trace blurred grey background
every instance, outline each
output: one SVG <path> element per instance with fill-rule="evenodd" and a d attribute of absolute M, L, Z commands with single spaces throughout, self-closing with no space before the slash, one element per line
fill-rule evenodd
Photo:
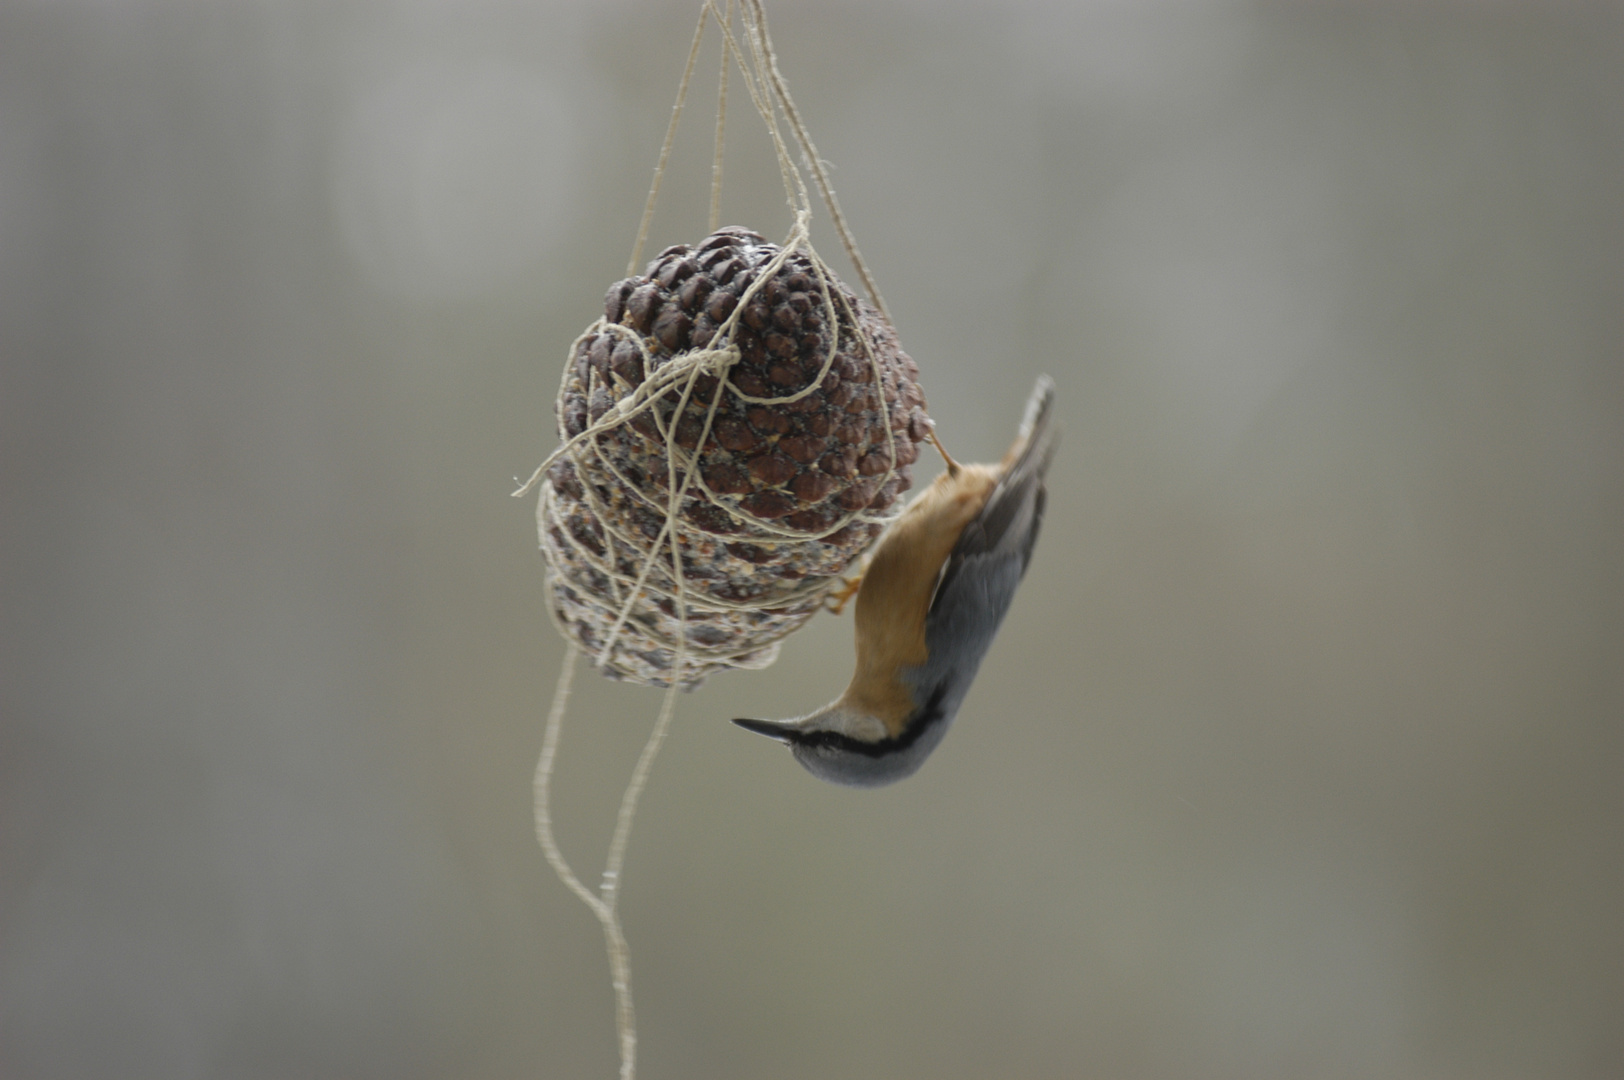
<path fill-rule="evenodd" d="M 1624 14 L 1587 3 L 782 3 L 770 5 L 782 61 L 954 452 L 975 460 L 1003 450 L 1036 372 L 1057 377 L 1065 436 L 1038 558 L 952 736 L 918 777 L 878 793 L 824 787 L 727 717 L 795 715 L 835 696 L 850 673 L 850 619 L 817 619 L 768 671 L 719 677 L 683 701 L 633 840 L 625 896 L 647 1080 L 692 1077 L 1624 1077 Z M 611 996 L 597 926 L 545 867 L 531 834 L 530 777 L 562 648 L 544 613 L 531 503 L 507 494 L 553 445 L 551 401 L 564 351 L 622 272 L 697 10 L 696 3 L 6 1 L 0 22 L 0 1078 L 607 1078 L 615 1073 Z M 658 695 L 583 674 L 562 749 L 558 812 L 564 845 L 590 880 Z M 709 45 L 650 250 L 704 234 L 714 51 Z M 723 218 L 781 237 L 790 224 L 758 123 L 735 95 Z"/>

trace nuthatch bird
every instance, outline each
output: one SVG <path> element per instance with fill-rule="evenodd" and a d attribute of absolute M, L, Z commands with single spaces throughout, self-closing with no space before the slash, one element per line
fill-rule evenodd
<path fill-rule="evenodd" d="M 787 744 L 796 759 L 815 776 L 844 786 L 874 787 L 891 783 L 913 774 L 945 735 L 1010 604 L 1031 557 L 1045 507 L 1045 477 L 1053 452 L 1053 382 L 1045 375 L 1038 380 L 1017 439 L 999 465 L 959 465 L 943 452 L 949 466 L 891 525 L 870 558 L 858 588 L 855 614 L 856 670 L 846 691 L 834 702 L 802 718 L 785 721 L 735 719 L 740 726 Z"/>

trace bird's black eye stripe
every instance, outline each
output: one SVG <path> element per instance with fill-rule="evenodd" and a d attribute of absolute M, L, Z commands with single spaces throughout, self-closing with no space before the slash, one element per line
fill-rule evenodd
<path fill-rule="evenodd" d="M 897 736 L 873 742 L 858 740 L 843 733 L 825 730 L 804 732 L 790 731 L 785 732 L 795 745 L 816 748 L 829 748 L 874 758 L 880 758 L 906 749 L 914 744 L 929 729 L 947 717 L 942 705 L 947 691 L 946 681 L 936 687 L 925 704 L 910 717 L 902 732 Z"/>

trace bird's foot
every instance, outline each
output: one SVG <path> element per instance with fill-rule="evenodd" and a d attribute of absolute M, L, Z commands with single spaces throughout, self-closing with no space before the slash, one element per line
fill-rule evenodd
<path fill-rule="evenodd" d="M 858 592 L 862 582 L 862 574 L 850 578 L 842 577 L 843 584 L 840 588 L 832 590 L 823 597 L 825 610 L 837 616 L 842 614 L 845 607 Z"/>

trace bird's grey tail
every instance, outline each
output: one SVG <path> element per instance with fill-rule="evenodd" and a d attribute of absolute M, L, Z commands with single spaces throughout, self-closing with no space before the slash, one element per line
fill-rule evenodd
<path fill-rule="evenodd" d="M 1040 375 L 1028 403 L 1020 431 L 1002 463 L 1002 473 L 979 512 L 962 530 L 942 571 L 927 617 L 927 644 L 934 664 L 939 654 L 931 639 L 932 632 L 947 633 L 944 627 L 957 627 L 956 634 L 973 625 L 989 636 L 997 626 L 1032 555 L 1046 507 L 1045 479 L 1054 451 L 1058 434 L 1054 416 L 1055 390 L 1052 379 Z M 977 567 L 978 588 L 967 591 L 959 586 L 966 566 Z M 974 664 L 958 674 L 966 687 L 974 672 Z M 959 624 L 966 611 L 979 612 L 983 618 Z M 987 590 L 995 580 L 1002 580 L 995 595 Z M 947 679 L 947 670 L 937 673 Z"/>
<path fill-rule="evenodd" d="M 1028 402 L 1015 446 L 1014 460 L 1008 466 L 1006 476 L 1012 484 L 1033 471 L 1040 477 L 1046 473 L 1054 451 L 1057 433 L 1053 423 L 1055 396 L 1055 387 L 1052 378 L 1040 374 Z"/>
<path fill-rule="evenodd" d="M 1004 547 L 1018 552 L 1023 570 L 1037 535 L 1046 504 L 1045 477 L 1052 458 L 1058 433 L 1054 420 L 1055 389 L 1052 379 L 1040 375 L 1027 407 L 1021 429 L 1005 460 L 1003 472 L 977 517 L 961 532 L 936 593 L 941 596 L 949 579 L 957 572 L 958 563 L 977 555 L 990 554 Z"/>

